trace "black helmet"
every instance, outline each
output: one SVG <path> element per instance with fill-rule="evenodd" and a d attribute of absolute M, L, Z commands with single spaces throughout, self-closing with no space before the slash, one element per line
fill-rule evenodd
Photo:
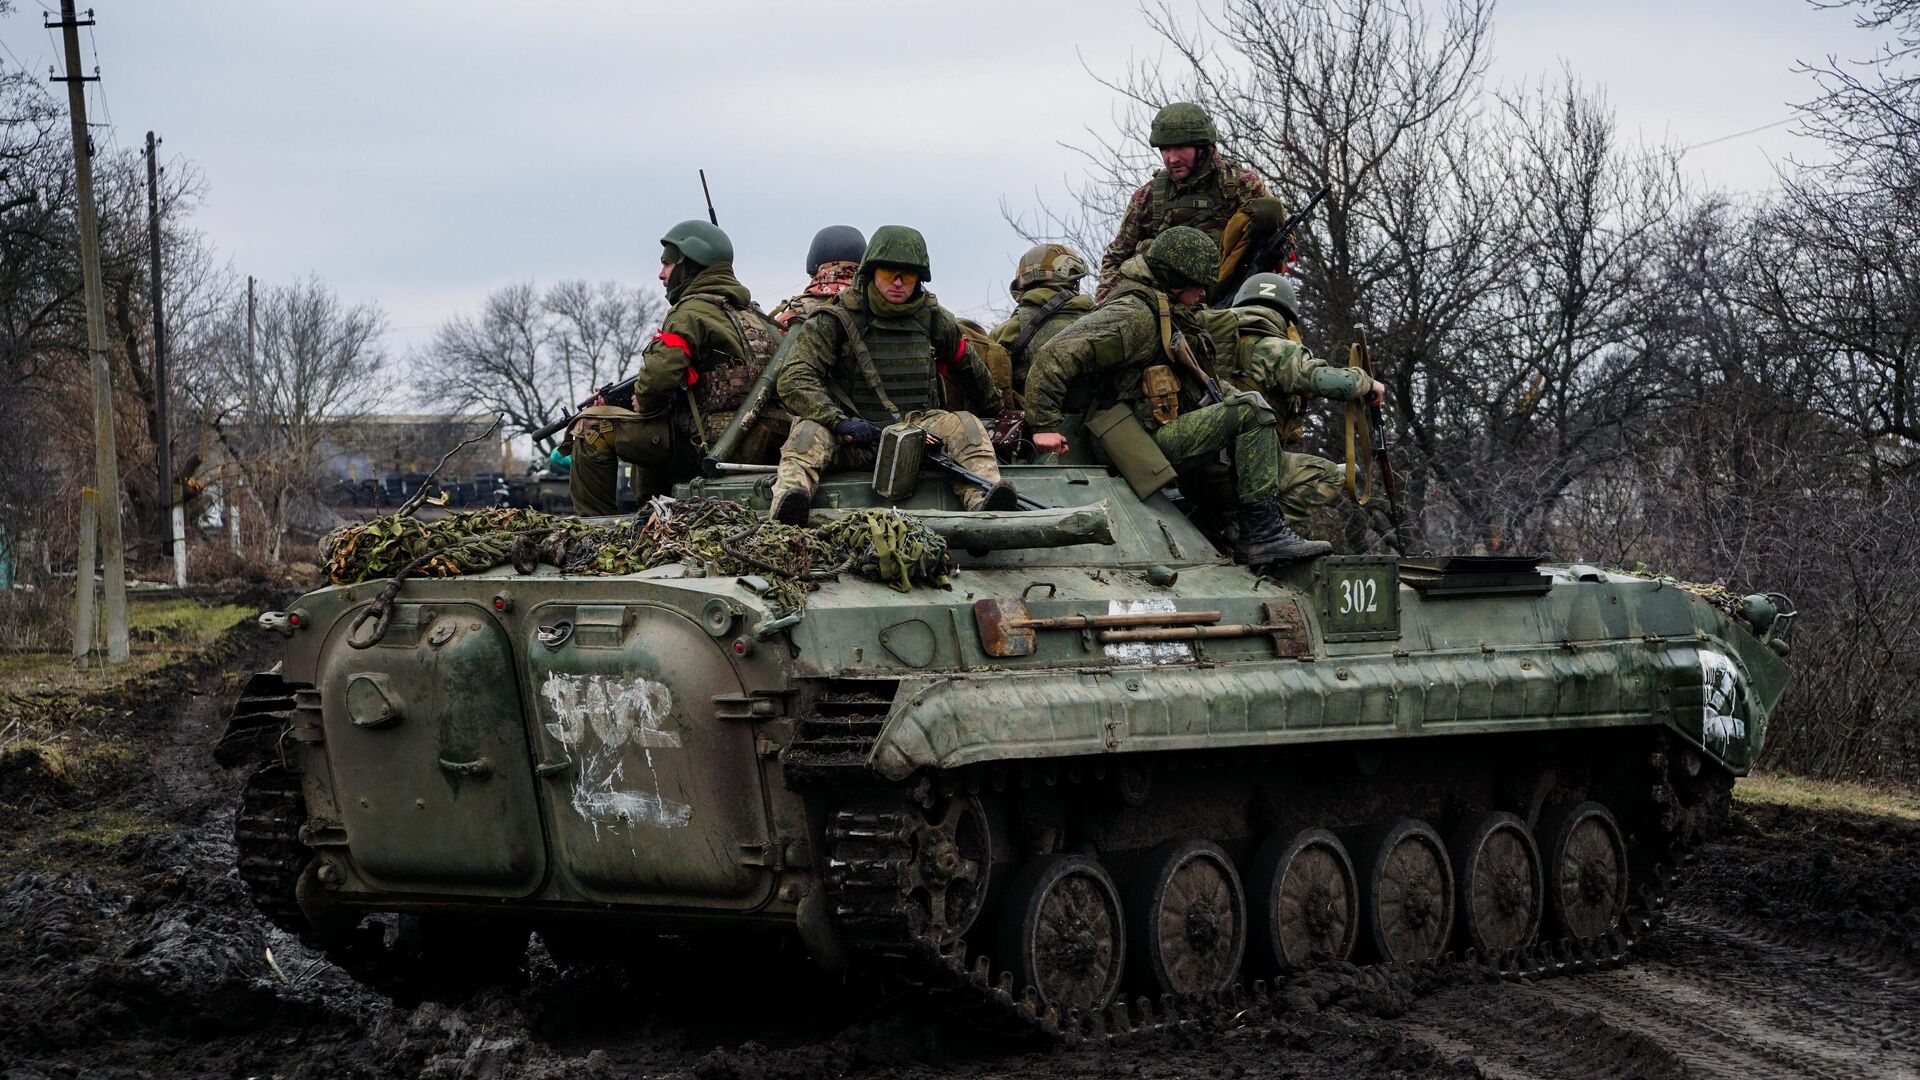
<path fill-rule="evenodd" d="M 845 262 L 858 264 L 864 256 L 867 240 L 857 228 L 845 225 L 834 225 L 821 228 L 812 239 L 806 257 L 806 271 L 810 276 L 816 273 L 822 264 L 832 262 Z"/>

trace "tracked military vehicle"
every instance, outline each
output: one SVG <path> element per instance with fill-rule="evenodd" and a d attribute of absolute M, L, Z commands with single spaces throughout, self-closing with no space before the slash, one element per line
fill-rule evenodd
<path fill-rule="evenodd" d="M 566 576 L 551 568 L 324 588 L 265 620 L 286 635 L 284 661 L 249 682 L 221 748 L 226 761 L 255 761 L 235 828 L 241 871 L 262 911 L 348 957 L 380 919 L 400 915 L 426 964 L 488 956 L 514 964 L 537 930 L 562 960 L 651 934 L 739 939 L 749 930 L 797 938 L 820 964 L 888 966 L 1056 1031 L 1142 993 L 1202 996 L 1332 959 L 1416 963 L 1457 949 L 1496 959 L 1554 942 L 1570 956 L 1615 951 L 1654 918 L 1667 886 L 1758 752 L 1785 681 L 1785 600 L 1760 596 L 1718 606 L 1673 583 L 1513 558 L 1324 557 L 1261 577 L 1227 558 L 1162 494 L 1141 502 L 1120 480 L 1090 467 L 1010 467 L 1022 492 L 1065 512 L 969 516 L 931 479 L 900 506 L 954 537 L 952 587 L 900 590 L 846 576 L 819 586 L 800 612 L 781 612 L 756 576 L 717 576 L 685 562 L 626 576 Z M 815 516 L 876 502 L 867 477 L 828 478 Z M 696 480 L 683 496 L 727 496 L 765 509 L 765 478 Z"/>

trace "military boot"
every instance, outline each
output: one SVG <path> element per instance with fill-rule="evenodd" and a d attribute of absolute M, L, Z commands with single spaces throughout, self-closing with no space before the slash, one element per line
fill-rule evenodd
<path fill-rule="evenodd" d="M 1021 509 L 1018 492 L 1010 481 L 998 480 L 987 491 L 981 509 L 988 511 L 1015 511 Z"/>
<path fill-rule="evenodd" d="M 1256 569 L 1330 554 L 1333 546 L 1325 541 L 1309 540 L 1296 533 L 1287 525 L 1278 497 L 1271 497 L 1250 503 L 1243 503 L 1241 509 L 1241 545 L 1243 558 L 1249 566 Z"/>
<path fill-rule="evenodd" d="M 793 526 L 805 526 L 809 519 L 811 503 L 811 493 L 802 488 L 795 487 L 781 491 L 774 495 L 769 515 L 773 521 Z"/>

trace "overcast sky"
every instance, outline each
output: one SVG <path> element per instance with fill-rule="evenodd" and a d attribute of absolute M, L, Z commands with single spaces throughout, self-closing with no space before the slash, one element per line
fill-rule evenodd
<path fill-rule="evenodd" d="M 376 300 L 389 313 L 395 352 L 422 343 L 439 323 L 508 281 L 582 277 L 644 282 L 657 271 L 657 238 L 671 222 L 704 214 L 695 169 L 705 167 L 743 279 L 766 307 L 799 288 L 806 242 L 821 224 L 914 224 L 929 237 L 937 294 L 953 310 L 983 318 L 1004 311 L 1013 262 L 1024 245 L 999 215 L 1002 197 L 1021 207 L 1062 195 L 1087 125 L 1104 130 L 1122 104 L 1081 67 L 1112 74 L 1161 47 L 1126 0 L 1031 3 L 674 2 L 464 0 L 438 3 L 91 0 L 99 20 L 92 41 L 104 79 L 92 100 L 122 146 L 136 146 L 150 127 L 206 174 L 209 198 L 197 222 L 240 273 L 279 283 L 312 272 L 349 300 Z M 1809 87 L 1795 60 L 1868 53 L 1878 43 L 1841 12 L 1813 11 L 1804 0 L 1499 0 L 1491 78 L 1510 85 L 1566 66 L 1606 92 L 1628 137 L 1685 147 L 1784 120 Z M 1772 164 L 1797 149 L 1788 125 L 1690 151 L 1683 166 L 1699 183 L 1747 193 L 1772 186 Z M 57 54 L 41 12 L 58 0 L 19 0 L 0 26 L 6 61 L 43 73 Z"/>

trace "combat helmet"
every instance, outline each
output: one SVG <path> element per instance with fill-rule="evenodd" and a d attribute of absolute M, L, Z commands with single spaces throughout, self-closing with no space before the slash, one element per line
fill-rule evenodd
<path fill-rule="evenodd" d="M 846 225 L 831 225 L 821 229 L 814 235 L 806 255 L 806 272 L 810 276 L 818 272 L 821 265 L 833 262 L 858 263 L 862 260 L 868 241 L 857 228 Z"/>
<path fill-rule="evenodd" d="M 1011 289 L 1017 291 L 1045 284 L 1072 284 L 1091 273 L 1087 263 L 1068 247 L 1055 243 L 1035 245 L 1020 257 Z"/>
<path fill-rule="evenodd" d="M 1217 142 L 1217 133 L 1211 118 L 1201 106 L 1188 102 L 1174 102 L 1160 109 L 1151 122 L 1149 143 L 1156 149 L 1185 146 L 1214 146 Z"/>
<path fill-rule="evenodd" d="M 734 255 L 734 248 L 728 235 L 715 225 L 694 218 L 674 225 L 661 238 L 664 256 L 682 255 L 688 260 L 706 266 L 732 262 Z M 664 261 L 680 261 L 676 256 Z"/>
<path fill-rule="evenodd" d="M 1217 245 L 1206 233 L 1189 226 L 1174 226 L 1163 231 L 1151 242 L 1144 256 L 1146 262 L 1160 280 L 1175 289 L 1191 286 L 1212 287 L 1216 282 L 1219 266 L 1219 253 Z"/>
<path fill-rule="evenodd" d="M 1236 307 L 1251 305 L 1265 306 L 1279 310 L 1291 321 L 1298 322 L 1299 301 L 1297 290 L 1291 280 L 1277 273 L 1264 272 L 1249 276 L 1234 295 L 1232 305 Z"/>
<path fill-rule="evenodd" d="M 924 237 L 918 230 L 902 225 L 885 225 L 876 230 L 860 261 L 859 270 L 861 274 L 869 274 L 875 266 L 892 266 L 915 272 L 922 282 L 931 281 L 930 262 Z"/>

